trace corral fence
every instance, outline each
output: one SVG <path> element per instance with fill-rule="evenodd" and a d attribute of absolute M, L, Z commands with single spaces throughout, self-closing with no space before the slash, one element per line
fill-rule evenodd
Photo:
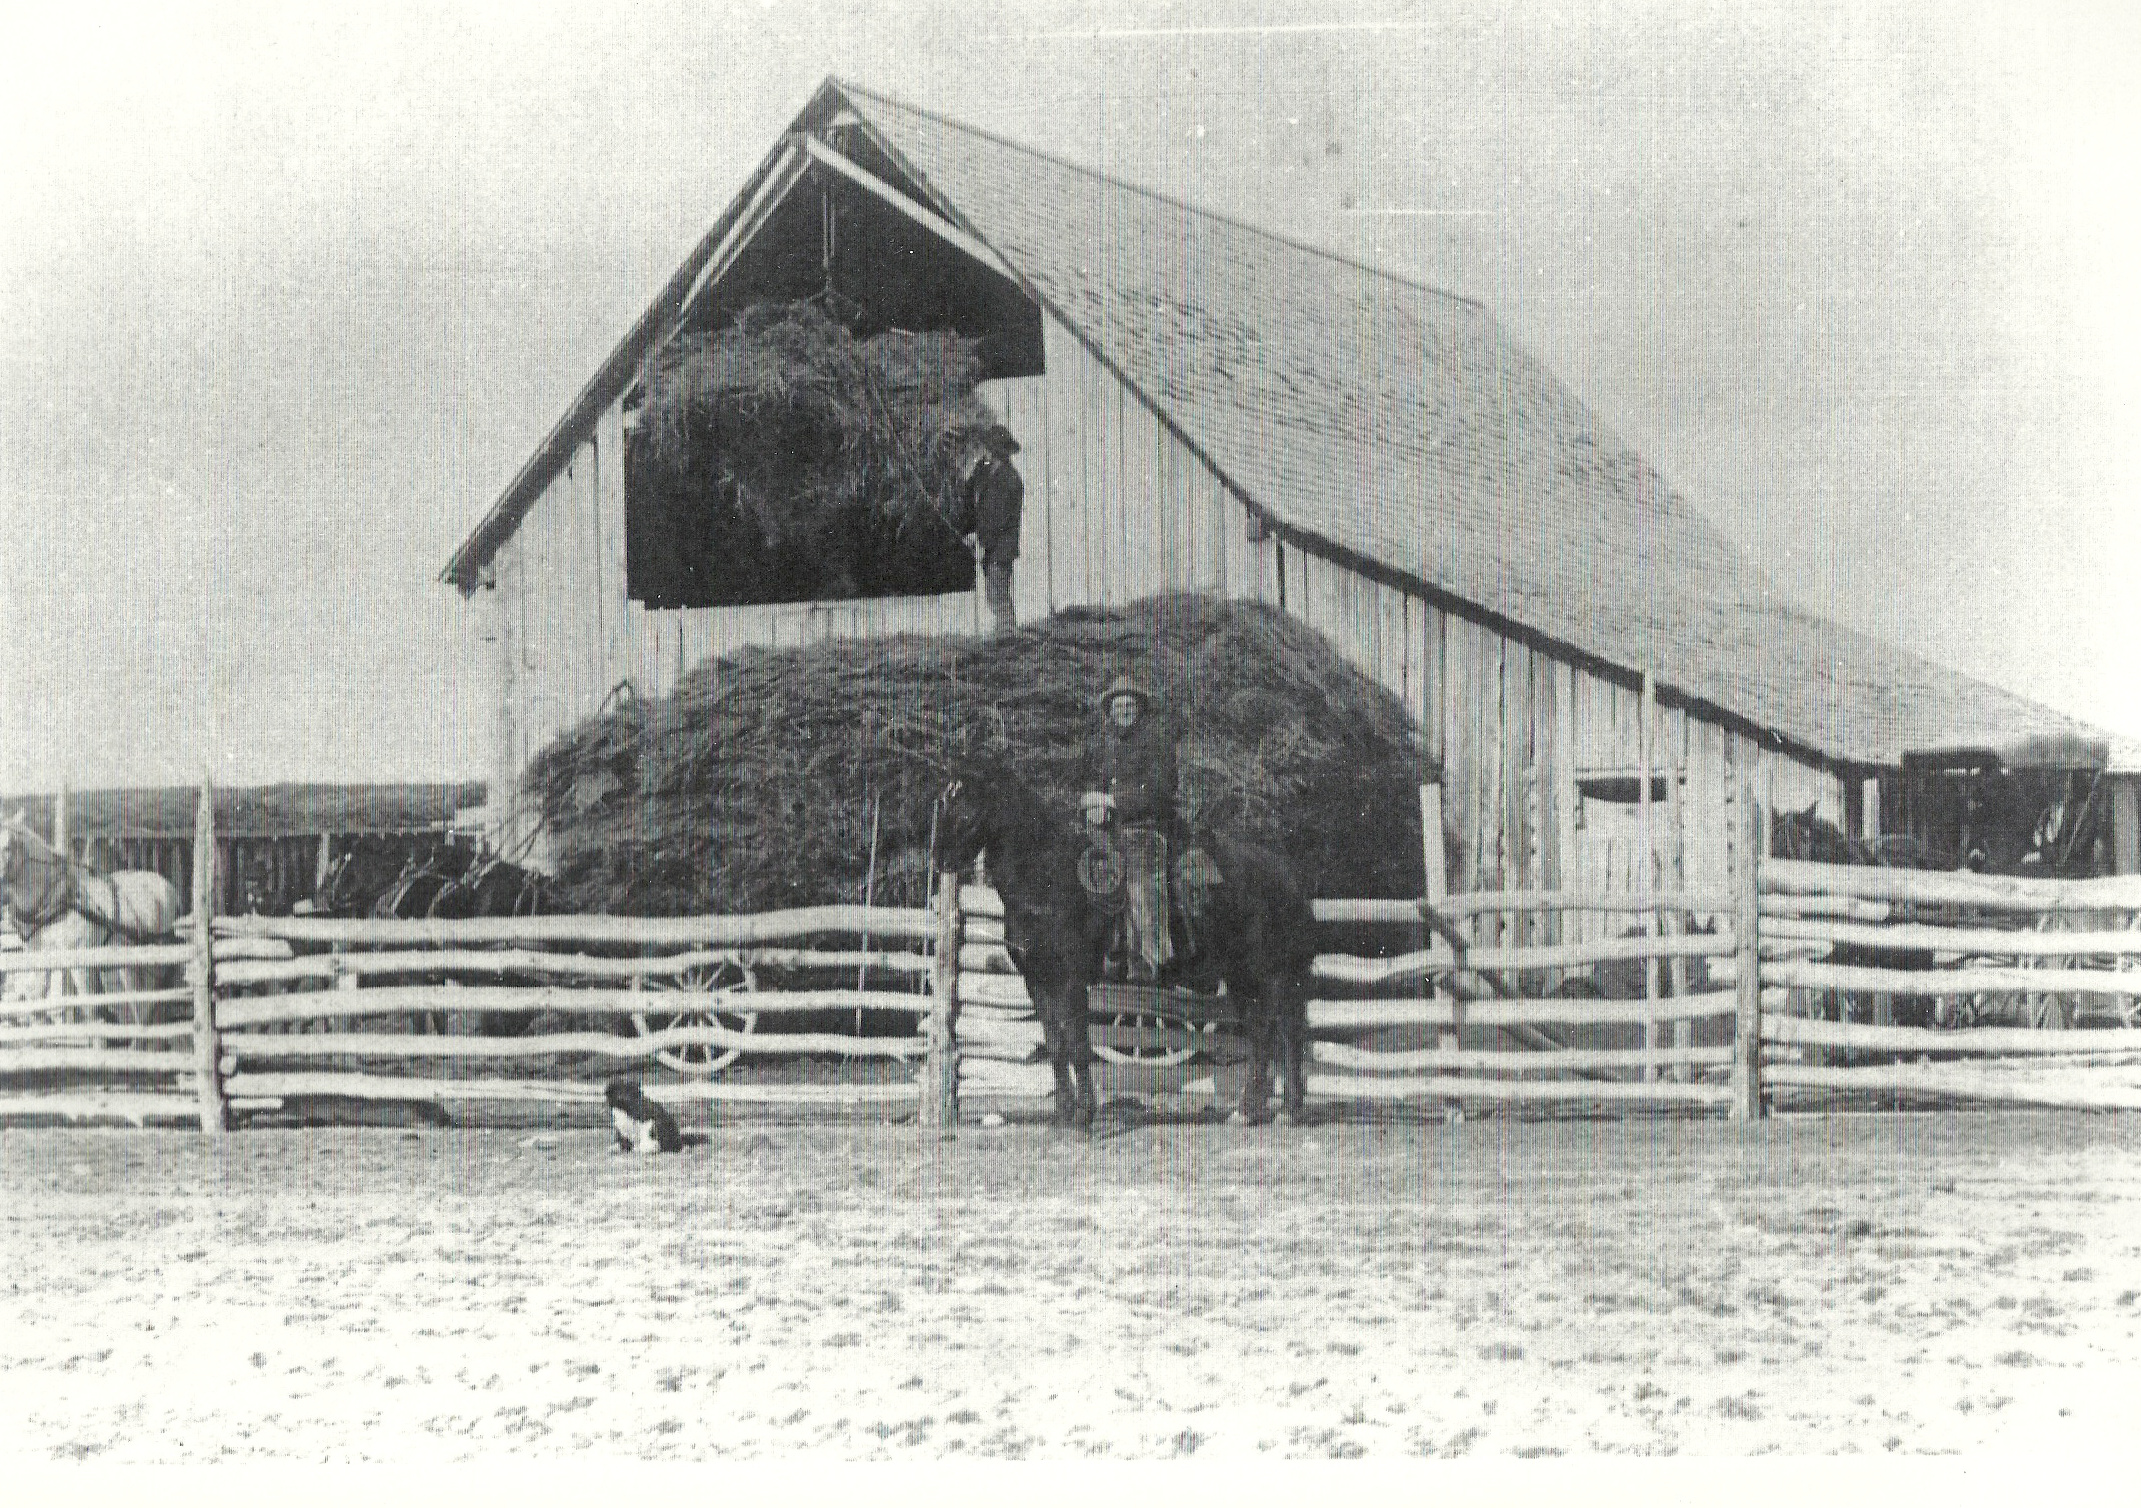
<path fill-rule="evenodd" d="M 604 1077 L 631 1071 L 662 1101 L 890 1111 L 948 1130 L 964 1108 L 1044 1099 L 1052 1085 L 1031 1003 L 1004 953 L 1000 903 L 990 889 L 945 878 L 929 908 L 817 907 L 755 915 L 660 919 L 582 916 L 391 922 L 216 915 L 205 865 L 179 942 L 67 954 L 0 954 L 0 973 L 136 966 L 183 971 L 184 983 L 114 994 L 9 1000 L 0 1009 L 0 1115 L 183 1120 L 220 1130 L 247 1113 L 324 1102 L 599 1104 Z M 1393 928 L 1387 947 L 1317 958 L 1310 1094 L 1328 1101 L 1608 1103 L 1719 1110 L 1739 1118 L 1864 1092 L 1940 1101 L 2140 1108 L 2141 879 L 2042 881 L 1818 865 L 1757 858 L 1763 821 L 1750 792 L 1742 798 L 1736 881 L 1729 893 L 1494 892 L 1426 899 L 1477 943 L 1458 953 L 1410 901 L 1318 900 L 1317 916 L 1351 938 Z M 1093 1007 L 1103 1093 L 1232 1096 L 1244 1056 L 1221 1020 L 1144 1019 L 1101 995 Z M 753 1069 L 830 1060 L 844 1066 L 832 1079 Z M 205 800 L 195 852 L 216 852 Z"/>
<path fill-rule="evenodd" d="M 248 829 L 242 825 L 222 824 L 214 832 L 213 904 L 218 915 L 255 907 L 278 914 L 287 913 L 296 901 L 311 898 L 326 877 L 336 855 L 365 840 L 383 840 L 397 847 L 405 859 L 459 834 L 455 818 L 430 821 L 340 824 L 301 831 L 280 827 Z M 51 846 L 96 871 L 140 870 L 160 874 L 184 897 L 192 894 L 197 835 L 106 820 L 83 826 L 73 819 L 69 795 L 64 789 L 50 805 Z"/>

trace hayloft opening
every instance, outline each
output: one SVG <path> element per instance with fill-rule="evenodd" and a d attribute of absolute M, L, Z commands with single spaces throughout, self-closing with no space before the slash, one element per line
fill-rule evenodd
<path fill-rule="evenodd" d="M 787 140 L 769 163 L 667 339 L 652 352 L 624 402 L 627 594 L 650 608 L 697 608 L 968 591 L 977 579 L 971 508 L 961 501 L 983 446 L 1008 454 L 977 384 L 1043 371 L 1041 310 L 990 250 L 954 225 L 859 127 L 837 119 Z"/>

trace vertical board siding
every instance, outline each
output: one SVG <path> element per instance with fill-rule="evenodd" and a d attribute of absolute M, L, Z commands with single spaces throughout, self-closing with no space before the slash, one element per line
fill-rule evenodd
<path fill-rule="evenodd" d="M 1440 773 L 1453 888 L 1634 888 L 1643 862 L 1634 812 L 1582 794 L 1586 779 L 1635 775 L 1641 700 L 1637 685 L 1565 662 L 1402 589 L 1364 577 L 1295 540 L 1250 539 L 1250 508 L 1057 320 L 1044 318 L 1045 374 L 984 384 L 982 396 L 1018 440 L 1027 501 L 1013 595 L 1023 622 L 1075 605 L 1120 605 L 1163 590 L 1200 590 L 1279 605 L 1326 636 L 1349 662 L 1399 697 L 1420 730 L 1425 757 Z M 509 791 L 530 757 L 629 678 L 641 696 L 667 696 L 692 666 L 751 647 L 781 647 L 901 634 L 974 635 L 991 627 L 980 589 L 939 596 L 688 610 L 649 610 L 625 599 L 622 417 L 612 409 L 497 554 L 490 632 L 498 661 L 497 779 Z M 1683 852 L 1688 885 L 1714 892 L 1729 884 L 1738 784 L 1751 776 L 1771 809 L 1810 805 L 1841 823 L 1845 796 L 1840 780 L 1670 705 L 1660 709 L 1656 772 L 1676 784 L 1655 810 L 1657 859 Z M 1511 942 L 1578 936 L 1611 924 L 1574 917 L 1507 921 Z M 1502 936 L 1503 919 L 1481 918 L 1481 941 Z"/>
<path fill-rule="evenodd" d="M 672 695 L 680 676 L 710 659 L 730 657 L 748 648 L 790 648 L 833 641 L 912 634 L 935 636 L 970 636 L 990 631 L 986 611 L 975 592 L 963 592 L 925 597 L 858 599 L 821 603 L 673 610 L 636 609 L 629 619 L 636 692 L 645 697 Z"/>
<path fill-rule="evenodd" d="M 1118 385 L 1121 447 L 1121 484 L 1123 503 L 1123 600 L 1130 601 L 1180 585 L 1180 563 L 1183 553 L 1180 524 L 1184 508 L 1164 487 L 1166 461 L 1158 419 L 1140 400 Z"/>
<path fill-rule="evenodd" d="M 596 436 L 597 587 L 603 694 L 632 677 L 626 623 L 629 608 L 624 550 L 625 526 L 624 462 L 625 445 L 621 399 L 606 410 L 599 421 Z"/>
<path fill-rule="evenodd" d="M 1090 490 L 1086 473 L 1083 434 L 1087 412 L 1083 382 L 1084 348 L 1052 318 L 1044 323 L 1044 343 L 1047 372 L 1043 407 L 1045 467 L 1049 480 L 1045 501 L 1051 549 L 1051 608 L 1097 601 L 1088 540 L 1094 521 L 1087 504 Z"/>
<path fill-rule="evenodd" d="M 1511 889 L 1537 889 L 1538 877 L 1534 862 L 1532 653 L 1524 644 L 1502 639 L 1501 716 L 1502 727 L 1501 768 L 1502 799 L 1500 831 L 1503 887 Z M 1505 939 L 1520 946 L 1530 941 L 1530 915 L 1519 912 L 1505 920 Z"/>
<path fill-rule="evenodd" d="M 1444 641 L 1444 722 L 1446 819 L 1455 840 L 1457 888 L 1468 891 L 1480 889 L 1477 793 L 1480 777 L 1477 667 L 1479 630 L 1468 620 L 1452 616 L 1446 619 Z"/>

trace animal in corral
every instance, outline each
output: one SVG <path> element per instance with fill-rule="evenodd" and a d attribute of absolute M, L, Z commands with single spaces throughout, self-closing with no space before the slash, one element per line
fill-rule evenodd
<path fill-rule="evenodd" d="M 402 879 L 417 851 L 407 838 L 375 833 L 356 836 L 333 858 L 308 902 L 298 902 L 291 914 L 354 919 L 371 915 L 372 906 Z"/>
<path fill-rule="evenodd" d="M 548 880 L 541 872 L 510 862 L 497 854 L 486 854 L 437 890 L 425 914 L 433 918 L 447 920 L 536 916 L 553 911 Z M 481 1014 L 478 1025 L 483 1035 L 497 1037 L 524 1035 L 535 1020 L 528 1014 L 492 1012 Z"/>
<path fill-rule="evenodd" d="M 472 866 L 476 856 L 465 846 L 442 842 L 411 853 L 393 884 L 373 901 L 369 914 L 373 920 L 419 920 L 427 918 L 438 894 Z M 411 1028 L 437 1035 L 446 1035 L 446 1013 L 441 1011 L 421 1011 L 412 1018 Z"/>
<path fill-rule="evenodd" d="M 523 917 L 543 914 L 553 909 L 548 894 L 549 879 L 540 872 L 508 861 L 493 853 L 477 859 L 459 875 L 438 888 L 426 914 L 441 919 L 488 917 Z"/>
<path fill-rule="evenodd" d="M 122 871 L 101 875 L 53 849 L 14 812 L 0 823 L 0 882 L 11 923 L 29 951 L 48 952 L 172 941 L 179 914 L 178 892 L 168 879 L 151 871 Z M 82 995 L 145 992 L 175 987 L 180 974 L 176 966 L 129 966 L 115 969 L 73 969 L 66 972 L 75 992 Z M 179 1018 L 187 1008 L 169 1004 L 146 1007 L 135 1005 L 98 1013 L 105 1018 L 145 1026 Z M 17 988 L 18 998 L 47 998 L 57 992 L 49 975 L 28 974 Z"/>
<path fill-rule="evenodd" d="M 1816 806 L 1772 814 L 1769 849 L 1772 857 L 1841 865 L 1864 865 L 1916 869 L 1953 869 L 1953 862 L 1913 836 L 1854 839 L 1818 814 Z M 1932 951 L 1920 948 L 1891 948 L 1859 943 L 1838 943 L 1828 953 L 1826 962 L 1845 967 L 1867 967 L 1916 972 L 1932 971 L 1934 964 Z M 1918 1027 L 1933 1026 L 1939 1018 L 1937 996 L 1894 995 L 1892 1011 L 1896 1025 Z M 1823 1012 L 1841 1020 L 1851 1020 L 1857 1003 L 1851 991 L 1832 992 Z"/>
<path fill-rule="evenodd" d="M 1083 825 L 1051 808 L 1005 764 L 994 760 L 972 760 L 938 797 L 934 861 L 946 872 L 962 871 L 983 853 L 1005 911 L 1005 947 L 1033 999 L 1053 1073 L 1056 1123 L 1090 1130 L 1097 1108 L 1087 1010 L 1089 986 L 1100 979 L 1117 916 L 1080 879 L 1089 839 Z M 1239 1114 L 1250 1125 L 1266 1121 L 1274 1057 L 1283 1071 L 1283 1109 L 1297 1122 L 1305 1112 L 1306 998 L 1317 933 L 1308 895 L 1283 856 L 1223 830 L 1194 837 L 1217 872 L 1217 882 L 1203 886 L 1203 911 L 1191 929 L 1196 944 L 1160 982 L 1222 980 L 1248 1038 L 1249 1060 Z"/>
<path fill-rule="evenodd" d="M 611 1112 L 619 1151 L 627 1153 L 674 1153 L 683 1149 L 683 1137 L 677 1122 L 666 1108 L 648 1098 L 638 1081 L 623 1077 L 609 1079 L 603 1094 Z"/>
<path fill-rule="evenodd" d="M 443 841 L 412 853 L 394 883 L 374 900 L 369 913 L 376 920 L 410 920 L 426 918 L 439 892 L 473 867 L 476 855 L 465 846 Z"/>

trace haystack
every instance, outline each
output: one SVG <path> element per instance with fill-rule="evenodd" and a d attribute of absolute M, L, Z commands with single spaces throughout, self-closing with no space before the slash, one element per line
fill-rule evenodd
<path fill-rule="evenodd" d="M 1271 607 L 1195 595 L 1170 595 L 1115 610 L 1074 609 L 1008 634 L 970 639 L 906 637 L 744 653 L 698 666 L 668 699 L 628 704 L 566 732 L 530 762 L 523 785 L 540 807 L 570 909 L 643 915 L 738 912 L 862 900 L 867 888 L 882 905 L 925 903 L 932 804 L 963 751 L 996 751 L 1071 815 L 1083 741 L 1095 725 L 1094 695 L 1124 670 L 1147 675 L 1185 726 L 1182 762 L 1191 824 L 1234 823 L 1290 856 L 1320 895 L 1416 896 L 1421 890 L 1417 785 L 1427 775 L 1400 702 L 1344 661 L 1320 634 Z"/>
<path fill-rule="evenodd" d="M 710 535 L 709 568 L 738 563 L 752 589 L 772 583 L 771 600 L 868 595 L 896 584 L 907 590 L 958 589 L 970 574 L 970 562 L 958 545 L 957 464 L 966 440 L 997 423 L 973 391 L 983 374 L 978 342 L 950 331 L 888 331 L 863 341 L 817 302 L 753 304 L 722 330 L 687 332 L 662 348 L 646 372 L 630 464 L 640 505 L 663 515 L 686 537 Z"/>

